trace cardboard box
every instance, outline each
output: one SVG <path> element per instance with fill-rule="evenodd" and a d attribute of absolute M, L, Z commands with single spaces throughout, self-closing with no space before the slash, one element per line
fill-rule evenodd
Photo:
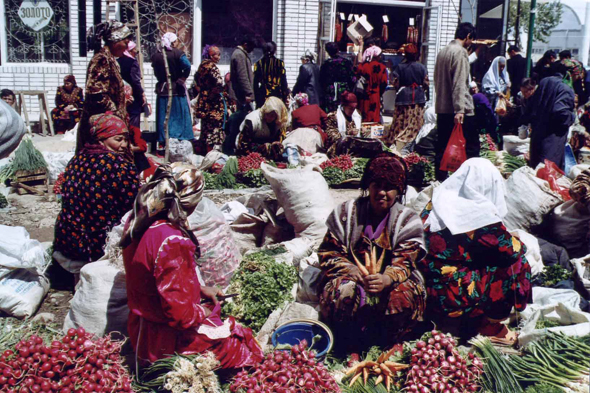
<path fill-rule="evenodd" d="M 371 24 L 367 20 L 365 17 L 361 17 L 347 28 L 347 36 L 357 45 L 359 45 L 359 40 L 358 42 L 359 36 L 365 38 L 370 36 L 373 32 L 373 28 Z"/>
<path fill-rule="evenodd" d="M 364 122 L 366 123 L 362 123 L 362 135 L 371 138 L 376 139 L 380 139 L 383 137 L 385 128 L 382 124 L 374 122 Z"/>

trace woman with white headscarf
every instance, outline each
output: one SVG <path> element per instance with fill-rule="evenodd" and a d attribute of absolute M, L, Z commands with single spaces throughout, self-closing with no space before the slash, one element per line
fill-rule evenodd
<path fill-rule="evenodd" d="M 373 46 L 365 50 L 364 54 L 365 62 L 358 67 L 358 76 L 364 78 L 366 82 L 364 97 L 360 97 L 359 108 L 364 122 L 381 122 L 381 97 L 387 86 L 388 81 L 387 68 L 381 61 L 381 47 Z"/>
<path fill-rule="evenodd" d="M 510 86 L 510 80 L 506 66 L 506 57 L 498 56 L 493 61 L 489 69 L 482 80 L 482 85 L 483 91 L 489 99 L 492 108 L 495 110 L 499 97 L 506 94 Z"/>
<path fill-rule="evenodd" d="M 487 159 L 473 158 L 464 163 L 454 174 L 434 190 L 433 198 L 421 214 L 425 229 L 427 256 L 417 264 L 426 279 L 429 306 L 433 319 L 445 321 L 441 326 L 458 325 L 459 331 L 469 334 L 480 333 L 512 345 L 516 340 L 516 335 L 500 323 L 508 317 L 513 307 L 518 311 L 524 310 L 531 295 L 531 268 L 525 256 L 527 247 L 517 238 L 511 235 L 503 224 L 502 219 L 507 212 L 504 180 L 500 173 Z"/>
<path fill-rule="evenodd" d="M 164 124 L 168 101 L 169 90 L 167 82 L 167 76 L 162 52 L 166 53 L 169 71 L 172 84 L 172 106 L 168 123 L 169 127 L 169 137 L 181 140 L 190 140 L 194 139 L 189 101 L 185 82 L 190 74 L 191 68 L 191 64 L 182 50 L 178 48 L 180 42 L 176 34 L 169 32 L 162 36 L 161 40 L 162 46 L 162 50 L 155 53 L 151 59 L 155 75 L 157 79 L 156 90 L 157 97 L 156 110 L 156 126 L 158 137 L 158 141 L 161 145 L 165 139 L 165 133 Z"/>

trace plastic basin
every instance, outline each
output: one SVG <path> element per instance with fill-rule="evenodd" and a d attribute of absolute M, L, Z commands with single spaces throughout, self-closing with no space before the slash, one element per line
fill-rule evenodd
<path fill-rule="evenodd" d="M 303 319 L 289 321 L 279 326 L 272 335 L 272 343 L 274 347 L 285 344 L 294 345 L 298 344 L 304 339 L 308 342 L 308 346 L 312 346 L 312 341 L 314 337 L 319 335 L 321 338 L 314 344 L 312 349 L 316 351 L 316 356 L 320 357 L 325 355 L 332 349 L 333 341 L 333 336 L 328 326 L 318 321 Z"/>

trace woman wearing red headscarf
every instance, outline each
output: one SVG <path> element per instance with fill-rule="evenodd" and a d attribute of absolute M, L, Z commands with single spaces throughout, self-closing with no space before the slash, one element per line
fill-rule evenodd
<path fill-rule="evenodd" d="M 337 110 L 328 114 L 325 123 L 325 132 L 327 136 L 323 146 L 327 152 L 328 156 L 332 157 L 338 154 L 341 143 L 348 137 L 361 137 L 361 127 L 362 121 L 361 116 L 357 110 L 358 102 L 356 95 L 349 92 L 344 92 L 341 96 L 341 103 Z"/>
<path fill-rule="evenodd" d="M 84 265 L 102 257 L 107 235 L 112 228 L 119 224 L 123 215 L 131 209 L 139 186 L 138 176 L 129 147 L 129 132 L 124 121 L 111 113 L 91 116 L 90 121 L 90 133 L 91 139 L 67 165 L 62 186 L 62 207 L 55 226 L 54 259 L 66 270 L 76 275 Z"/>
<path fill-rule="evenodd" d="M 384 143 L 389 144 L 398 143 L 402 146 L 413 141 L 424 124 L 424 115 L 426 98 L 425 91 L 429 84 L 427 68 L 421 63 L 417 62 L 419 55 L 417 47 L 413 44 L 407 44 L 404 48 L 405 60 L 397 66 L 394 72 L 395 84 L 398 91 L 394 118 L 394 122 Z"/>
<path fill-rule="evenodd" d="M 62 133 L 73 129 L 80 120 L 81 116 L 81 111 L 84 103 L 83 92 L 81 88 L 77 87 L 76 80 L 74 75 L 69 75 L 64 78 L 64 86 L 58 87 L 55 99 L 55 103 L 56 107 L 51 111 L 51 114 L 55 132 Z"/>
<path fill-rule="evenodd" d="M 387 68 L 381 61 L 381 47 L 373 46 L 365 50 L 363 55 L 365 62 L 358 67 L 358 75 L 366 80 L 365 96 L 360 98 L 359 108 L 364 122 L 381 122 L 381 97 L 385 91 L 388 82 L 387 75 Z"/>
<path fill-rule="evenodd" d="M 359 198 L 343 203 L 334 210 L 327 220 L 328 231 L 318 252 L 322 274 L 320 305 L 322 318 L 329 324 L 344 351 L 358 351 L 376 345 L 389 347 L 396 342 L 418 322 L 422 321 L 426 303 L 426 292 L 422 275 L 416 269 L 415 263 L 422 259 L 426 253 L 424 244 L 422 223 L 418 214 L 400 203 L 406 191 L 407 168 L 403 160 L 389 153 L 381 153 L 368 162 L 361 181 L 362 194 Z M 364 260 L 372 257 L 379 261 L 374 268 L 364 269 Z M 363 270 L 355 260 L 361 261 Z"/>

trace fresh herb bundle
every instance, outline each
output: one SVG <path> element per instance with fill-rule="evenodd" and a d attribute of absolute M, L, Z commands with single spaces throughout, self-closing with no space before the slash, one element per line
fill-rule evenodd
<path fill-rule="evenodd" d="M 554 265 L 550 266 L 545 266 L 541 274 L 541 282 L 543 286 L 547 287 L 551 287 L 558 284 L 559 282 L 570 279 L 573 273 L 557 264 Z"/>
<path fill-rule="evenodd" d="M 525 393 L 563 393 L 563 389 L 554 386 L 549 384 L 544 383 L 540 383 L 528 387 L 525 391 Z"/>
<path fill-rule="evenodd" d="M 257 332 L 265 322 L 270 314 L 285 303 L 292 300 L 291 289 L 298 279 L 295 267 L 277 262 L 274 257 L 280 250 L 263 250 L 245 256 L 231 280 L 230 285 L 227 292 L 240 294 L 231 302 L 226 302 L 223 306 L 222 310 L 225 316 L 231 315 L 244 325 Z M 285 248 L 280 248 L 285 252 Z"/>

